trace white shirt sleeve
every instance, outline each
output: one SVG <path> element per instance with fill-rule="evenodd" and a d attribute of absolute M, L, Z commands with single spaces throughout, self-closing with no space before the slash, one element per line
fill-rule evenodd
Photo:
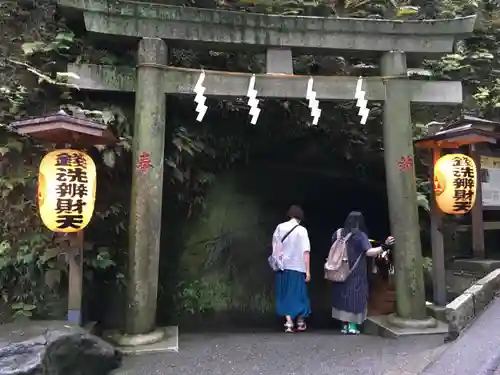
<path fill-rule="evenodd" d="M 301 227 L 300 236 L 299 235 L 300 241 L 300 246 L 302 250 L 302 252 L 310 252 L 310 241 L 308 235 L 307 229 L 303 227 Z"/>
<path fill-rule="evenodd" d="M 279 226 L 277 226 L 273 234 L 272 241 L 272 246 L 273 252 L 276 248 L 276 247 L 280 240 L 279 233 Z"/>

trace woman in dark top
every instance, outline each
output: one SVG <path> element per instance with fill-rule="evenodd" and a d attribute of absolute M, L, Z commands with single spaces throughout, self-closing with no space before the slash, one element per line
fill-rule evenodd
<path fill-rule="evenodd" d="M 349 265 L 352 268 L 358 258 L 361 257 L 358 263 L 344 282 L 333 282 L 332 307 L 332 317 L 339 320 L 343 323 L 342 332 L 352 334 L 359 334 L 359 330 L 358 325 L 362 324 L 366 318 L 367 314 L 368 288 L 368 279 L 366 261 L 366 256 L 375 257 L 391 247 L 395 240 L 390 236 L 382 246 L 373 248 L 372 247 L 368 238 L 363 216 L 361 212 L 353 211 L 348 216 L 345 222 L 344 227 L 338 230 L 333 234 L 332 243 L 340 237 L 344 238 L 350 233 L 352 234 L 346 243 Z"/>

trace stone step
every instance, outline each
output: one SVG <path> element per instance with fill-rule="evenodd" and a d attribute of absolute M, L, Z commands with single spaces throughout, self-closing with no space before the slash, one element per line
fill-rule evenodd
<path fill-rule="evenodd" d="M 380 315 L 376 316 L 369 316 L 363 325 L 363 333 L 371 335 L 375 335 L 390 338 L 397 338 L 406 336 L 425 335 L 441 335 L 444 339 L 448 333 L 448 325 L 445 323 L 438 320 L 436 327 L 423 329 L 411 328 L 402 328 L 394 326 L 388 323 L 387 319 L 387 315 Z"/>
<path fill-rule="evenodd" d="M 491 272 L 496 269 L 500 268 L 500 260 L 490 259 L 455 259 L 447 264 L 447 269 L 469 273 L 476 275 L 481 276 L 481 277 Z"/>

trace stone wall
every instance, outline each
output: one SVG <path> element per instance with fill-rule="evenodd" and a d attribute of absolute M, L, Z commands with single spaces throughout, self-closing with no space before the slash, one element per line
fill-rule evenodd
<path fill-rule="evenodd" d="M 487 306 L 498 294 L 500 290 L 500 268 L 493 271 L 475 283 L 446 306 L 446 316 L 449 326 L 449 334 L 451 339 L 455 339 L 462 331 L 466 329 L 469 325 Z"/>

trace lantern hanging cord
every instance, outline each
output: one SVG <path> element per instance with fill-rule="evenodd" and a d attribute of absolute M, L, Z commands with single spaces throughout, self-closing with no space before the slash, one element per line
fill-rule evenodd
<path fill-rule="evenodd" d="M 257 77 L 277 77 L 282 78 L 297 79 L 325 77 L 354 77 L 356 76 L 333 75 L 329 76 L 325 75 L 298 75 L 292 74 L 270 73 L 262 73 L 240 72 L 233 72 L 214 70 L 199 69 L 179 67 L 153 63 L 143 63 L 136 65 L 136 68 L 147 67 L 173 71 L 188 72 L 199 73 L 203 72 L 207 74 L 225 75 L 232 76 L 239 76 L 248 77 L 254 75 Z M 380 80 L 385 81 L 391 79 L 401 79 L 410 77 L 406 74 L 398 74 L 400 75 L 380 76 L 362 76 L 362 80 Z"/>

